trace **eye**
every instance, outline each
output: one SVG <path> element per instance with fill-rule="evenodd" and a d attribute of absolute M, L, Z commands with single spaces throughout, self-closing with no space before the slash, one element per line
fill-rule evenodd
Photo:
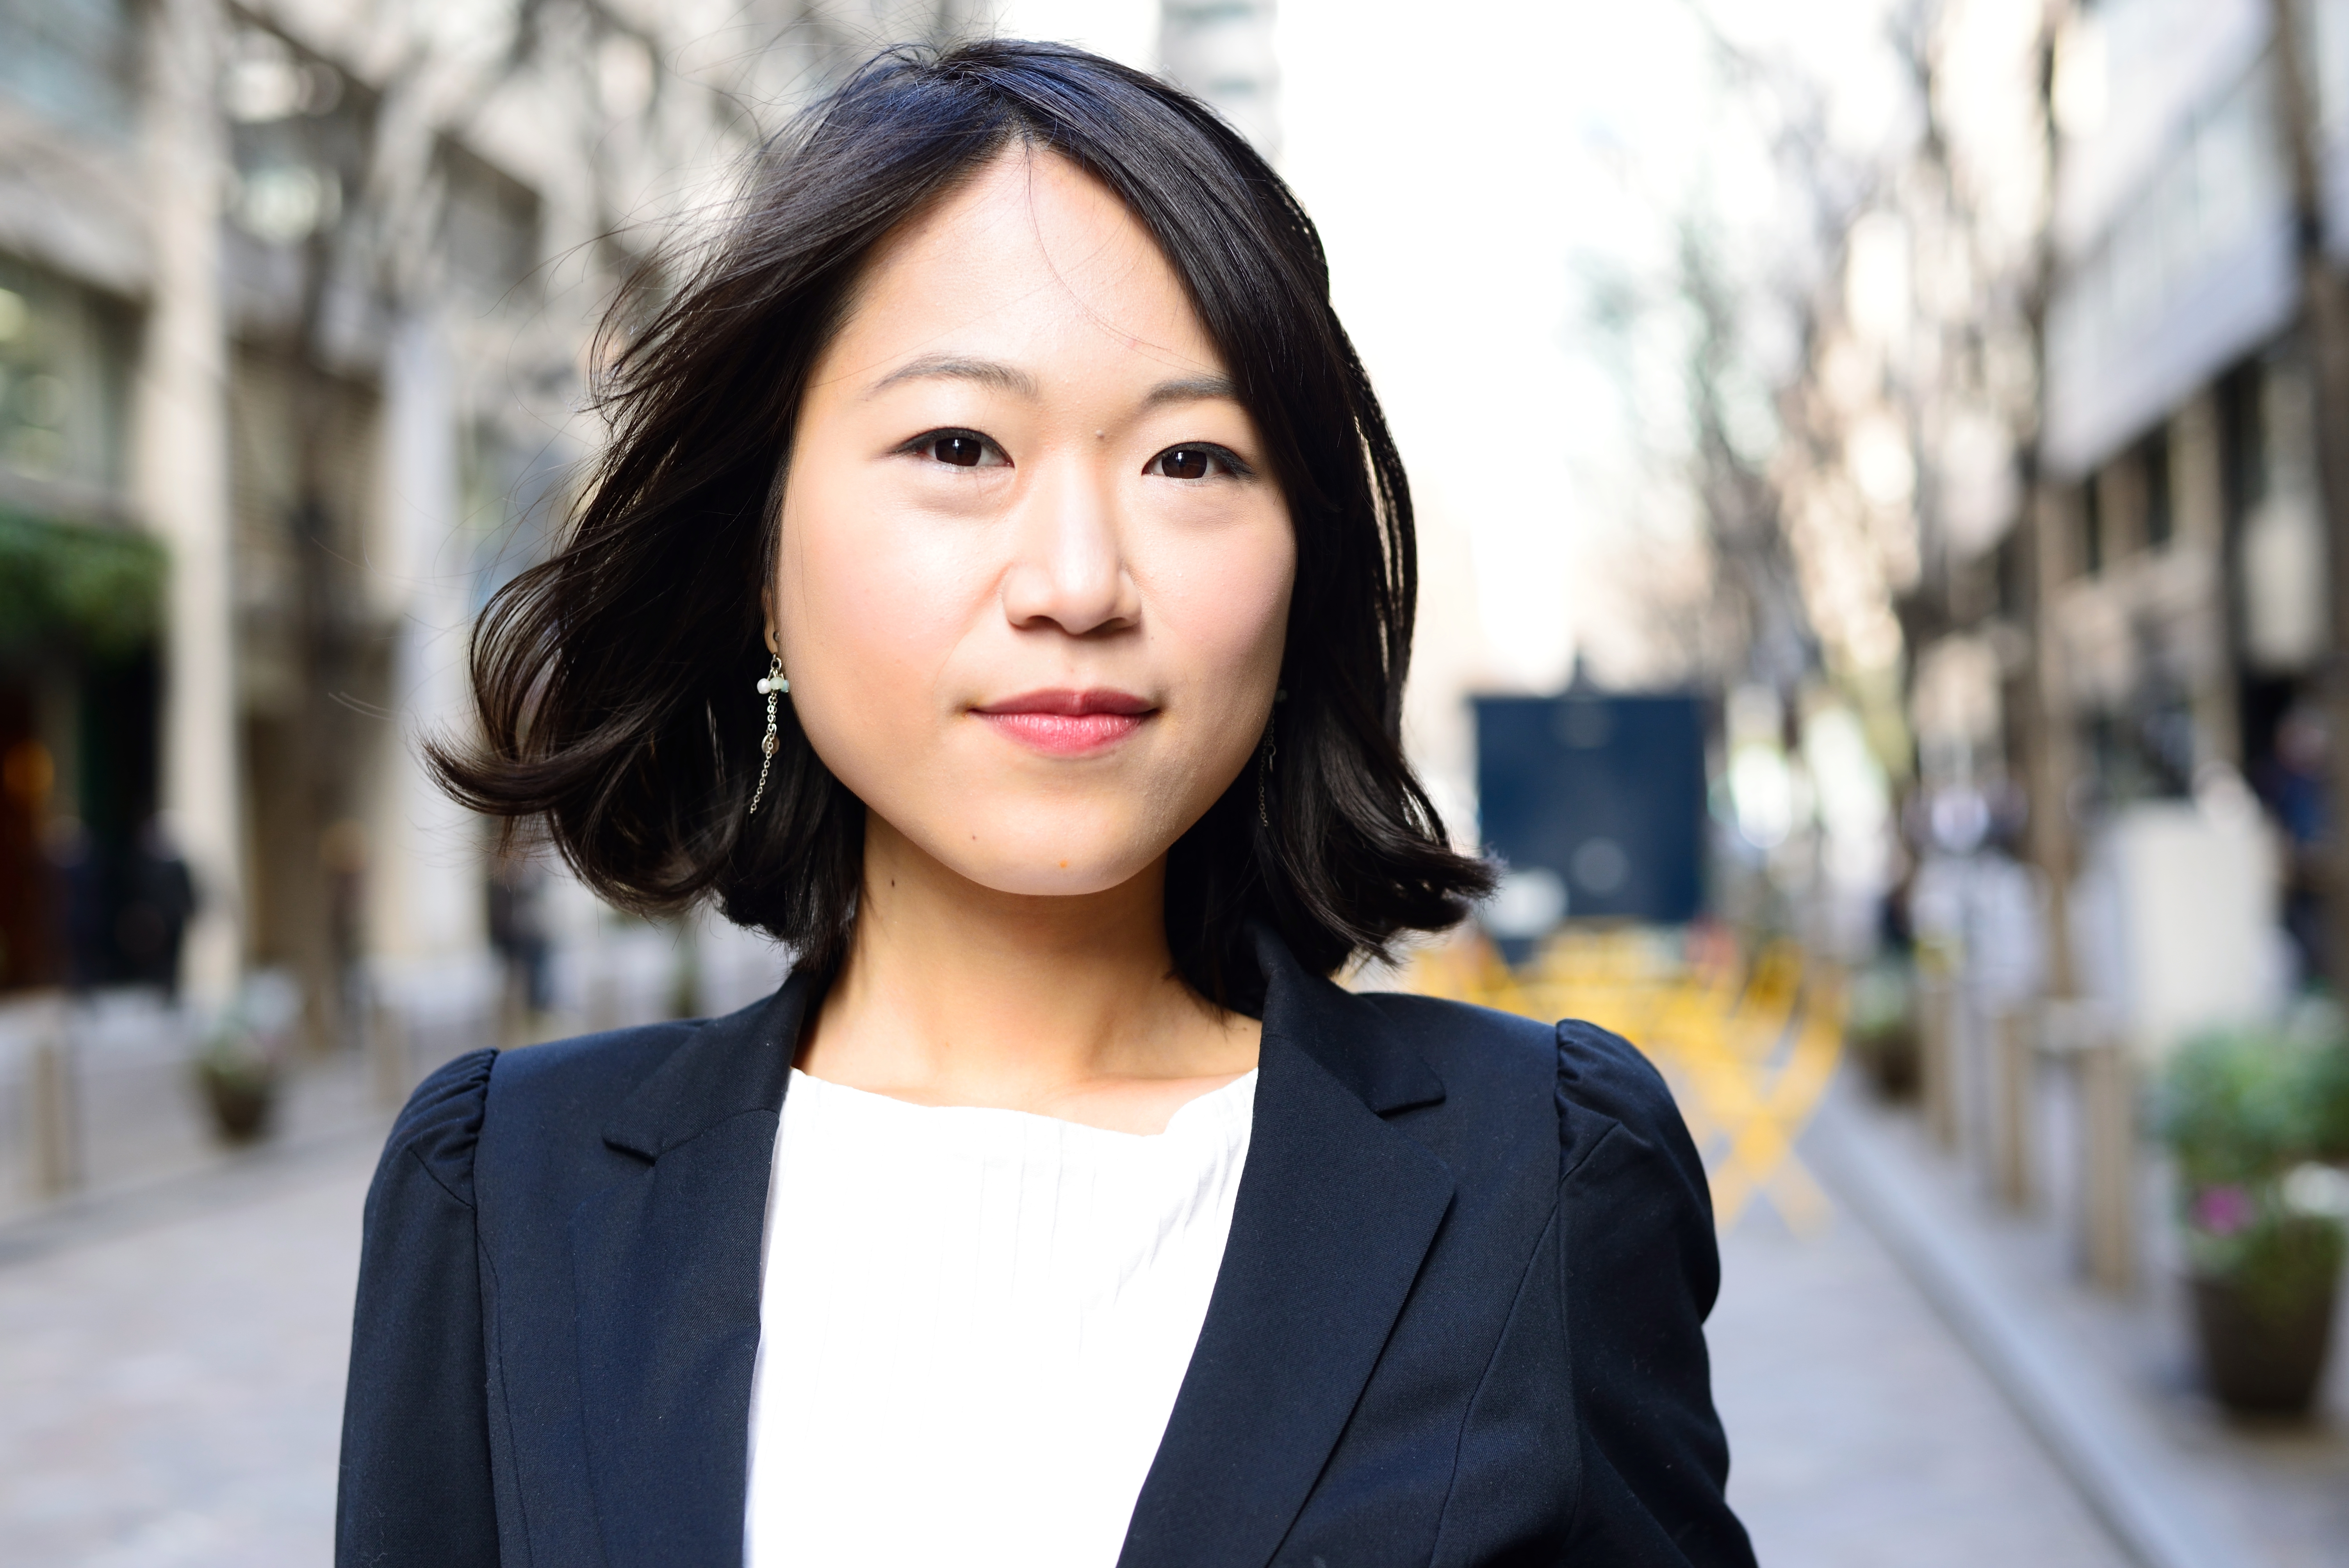
<path fill-rule="evenodd" d="M 1009 465 L 1009 459 L 996 443 L 977 432 L 961 429 L 931 431 L 915 438 L 905 449 L 942 464 L 965 469 Z"/>
<path fill-rule="evenodd" d="M 1221 447 L 1203 444 L 1172 447 L 1154 456 L 1145 467 L 1144 474 L 1187 481 L 1202 480 L 1219 473 L 1231 477 L 1244 477 L 1250 470 L 1235 454 Z"/>

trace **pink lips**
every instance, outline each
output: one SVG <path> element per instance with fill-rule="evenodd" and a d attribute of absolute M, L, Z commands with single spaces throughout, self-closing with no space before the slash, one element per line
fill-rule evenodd
<path fill-rule="evenodd" d="M 1155 709 L 1145 699 L 1109 688 L 1082 691 L 1058 689 L 1035 691 L 971 710 L 1002 735 L 1050 756 L 1080 756 L 1102 750 L 1134 733 Z"/>

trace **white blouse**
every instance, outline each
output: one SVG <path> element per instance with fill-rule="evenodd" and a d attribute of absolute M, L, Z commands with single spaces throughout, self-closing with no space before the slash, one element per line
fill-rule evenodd
<path fill-rule="evenodd" d="M 1196 1342 L 1225 1248 L 1250 1135 L 1256 1072 L 1181 1107 L 1161 1135 L 1130 1135 L 1002 1109 L 922 1107 L 792 1072 L 781 1116 L 769 1197 L 759 1350 L 751 1395 L 745 1568 L 1019 1565 L 1022 1568 L 1112 1568 Z"/>

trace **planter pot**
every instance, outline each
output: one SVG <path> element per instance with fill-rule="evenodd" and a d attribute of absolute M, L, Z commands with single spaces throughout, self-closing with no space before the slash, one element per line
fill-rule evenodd
<path fill-rule="evenodd" d="M 267 1132 L 278 1090 L 274 1075 L 262 1076 L 226 1073 L 202 1067 L 198 1073 L 216 1130 L 222 1140 L 234 1146 L 254 1143 Z"/>
<path fill-rule="evenodd" d="M 1904 1025 L 1853 1037 L 1849 1042 L 1850 1053 L 1860 1061 L 1878 1094 L 1889 1101 L 1907 1102 L 1917 1098 L 1921 1075 L 1918 1037 L 1914 1027 Z"/>
<path fill-rule="evenodd" d="M 2193 1312 L 2206 1377 L 2212 1395 L 2229 1410 L 2252 1415 L 2301 1416 L 2308 1413 L 2325 1368 L 2335 1296 L 2333 1282 L 2282 1303 L 2252 1303 L 2233 1281 L 2197 1275 L 2189 1281 Z"/>

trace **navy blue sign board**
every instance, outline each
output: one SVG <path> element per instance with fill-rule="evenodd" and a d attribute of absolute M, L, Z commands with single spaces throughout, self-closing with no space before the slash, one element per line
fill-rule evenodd
<path fill-rule="evenodd" d="M 1475 698 L 1481 827 L 1485 847 L 1516 872 L 1542 867 L 1564 882 L 1569 918 L 1607 917 L 1665 924 L 1685 923 L 1700 913 L 1706 817 L 1705 707 L 1695 696 L 1576 696 L 1550 697 L 1493 696 Z"/>

